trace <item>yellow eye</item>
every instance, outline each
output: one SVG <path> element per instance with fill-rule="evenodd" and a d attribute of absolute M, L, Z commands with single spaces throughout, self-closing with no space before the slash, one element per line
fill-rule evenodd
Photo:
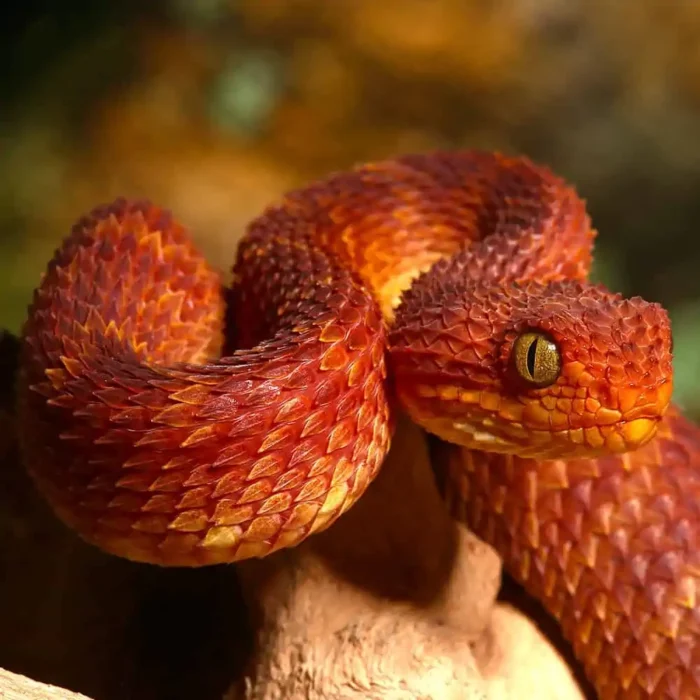
<path fill-rule="evenodd" d="M 544 334 L 536 332 L 526 332 L 519 336 L 514 343 L 513 354 L 515 369 L 521 378 L 531 384 L 541 387 L 549 386 L 554 383 L 560 374 L 561 366 L 561 356 L 555 343 Z"/>

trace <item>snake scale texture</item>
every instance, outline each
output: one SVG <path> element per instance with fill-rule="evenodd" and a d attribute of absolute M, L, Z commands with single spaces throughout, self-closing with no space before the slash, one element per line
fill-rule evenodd
<path fill-rule="evenodd" d="M 33 300 L 23 334 L 18 410 L 23 458 L 38 488 L 62 520 L 95 546 L 125 558 L 171 566 L 196 566 L 268 555 L 328 526 L 358 499 L 377 473 L 389 448 L 395 411 L 399 410 L 448 443 L 446 500 L 453 513 L 498 550 L 512 574 L 556 616 L 601 698 L 700 698 L 700 614 L 696 599 L 700 577 L 700 432 L 672 406 L 672 343 L 668 316 L 658 305 L 622 297 L 587 281 L 594 235 L 584 204 L 565 181 L 525 159 L 471 151 L 410 156 L 362 166 L 289 194 L 251 223 L 240 245 L 227 307 L 219 276 L 193 247 L 184 228 L 151 203 L 118 201 L 81 218 L 51 261 Z M 235 329 L 235 348 L 225 338 L 224 319 Z"/>

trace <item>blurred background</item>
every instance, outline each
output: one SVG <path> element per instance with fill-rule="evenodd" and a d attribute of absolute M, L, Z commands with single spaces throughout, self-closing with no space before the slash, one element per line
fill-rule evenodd
<path fill-rule="evenodd" d="M 31 293 L 55 247 L 81 213 L 118 195 L 146 196 L 177 213 L 212 261 L 228 270 L 245 223 L 285 190 L 358 162 L 432 148 L 480 147 L 527 154 L 572 180 L 586 199 L 599 232 L 595 275 L 616 290 L 661 302 L 673 313 L 678 401 L 700 418 L 700 237 L 695 235 L 700 206 L 700 4 L 695 0 L 243 0 L 168 0 L 105 2 L 31 0 L 1 11 L 0 61 L 5 70 L 0 87 L 0 326 L 19 331 Z"/>

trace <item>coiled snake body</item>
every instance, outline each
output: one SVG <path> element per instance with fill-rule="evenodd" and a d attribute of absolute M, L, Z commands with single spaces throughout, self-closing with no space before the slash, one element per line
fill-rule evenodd
<path fill-rule="evenodd" d="M 671 331 L 666 313 L 655 304 L 621 297 L 586 281 L 594 236 L 582 200 L 558 177 L 524 159 L 467 151 L 413 156 L 364 166 L 290 194 L 251 224 L 238 250 L 230 309 L 238 350 L 221 349 L 224 308 L 219 278 L 197 253 L 180 224 L 152 204 L 117 201 L 79 221 L 50 264 L 35 296 L 24 331 L 19 398 L 21 448 L 31 475 L 58 515 L 87 540 L 116 555 L 157 564 L 194 566 L 268 555 L 330 525 L 359 498 L 377 472 L 388 450 L 396 406 L 449 444 L 447 499 L 453 512 L 499 551 L 511 572 L 556 615 L 602 698 L 700 697 L 700 649 L 696 592 L 700 576 L 700 432 L 671 407 Z"/>

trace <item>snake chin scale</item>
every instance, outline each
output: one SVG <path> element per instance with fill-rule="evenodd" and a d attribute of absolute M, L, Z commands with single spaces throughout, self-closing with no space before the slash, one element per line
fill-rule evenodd
<path fill-rule="evenodd" d="M 483 445 L 485 447 L 492 445 L 508 445 L 507 441 L 493 434 L 480 429 L 472 424 L 463 422 L 455 421 L 453 424 L 454 429 L 464 433 L 468 437 L 467 442 L 467 446 Z"/>

